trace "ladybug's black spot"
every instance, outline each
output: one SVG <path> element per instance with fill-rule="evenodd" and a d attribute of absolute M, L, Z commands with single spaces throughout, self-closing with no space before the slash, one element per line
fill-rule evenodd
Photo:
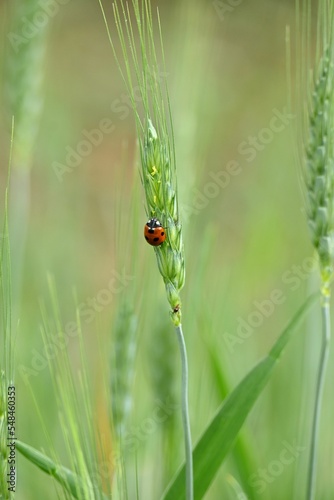
<path fill-rule="evenodd" d="M 151 234 L 154 233 L 154 229 L 151 228 L 147 231 Z"/>
<path fill-rule="evenodd" d="M 164 236 L 166 234 L 163 232 L 161 232 L 161 236 Z"/>
<path fill-rule="evenodd" d="M 146 235 L 145 238 L 148 242 L 149 240 L 149 239 Z"/>
<path fill-rule="evenodd" d="M 152 240 L 156 242 L 159 241 L 159 237 L 157 237 Z"/>

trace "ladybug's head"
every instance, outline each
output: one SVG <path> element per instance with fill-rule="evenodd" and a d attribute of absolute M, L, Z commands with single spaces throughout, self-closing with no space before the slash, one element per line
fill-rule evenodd
<path fill-rule="evenodd" d="M 160 222 L 157 218 L 151 218 L 147 223 L 146 225 L 151 229 L 157 228 L 162 226 Z"/>

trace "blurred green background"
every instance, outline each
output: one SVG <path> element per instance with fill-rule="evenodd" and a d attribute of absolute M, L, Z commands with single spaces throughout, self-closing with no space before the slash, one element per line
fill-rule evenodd
<path fill-rule="evenodd" d="M 219 405 L 221 397 L 209 352 L 214 349 L 231 389 L 264 354 L 307 295 L 316 285 L 316 276 L 306 270 L 312 253 L 305 220 L 299 172 L 295 156 L 295 129 L 299 116 L 286 118 L 287 96 L 285 25 L 294 26 L 294 1 L 213 2 L 184 0 L 159 2 L 176 144 L 180 204 L 183 208 L 187 279 L 183 294 L 183 324 L 189 351 L 191 423 L 195 442 Z M 138 172 L 134 118 L 108 41 L 98 1 L 70 0 L 57 8 L 40 37 L 38 57 L 34 58 L 37 96 L 34 119 L 41 113 L 28 170 L 20 161 L 13 165 L 11 206 L 12 217 L 12 251 L 18 428 L 19 438 L 38 448 L 48 449 L 33 398 L 21 376 L 22 367 L 31 367 L 36 352 L 43 353 L 40 300 L 48 301 L 47 272 L 54 276 L 58 291 L 60 308 L 64 324 L 75 319 L 74 287 L 80 304 L 98 296 L 115 274 L 131 276 L 82 329 L 91 354 L 90 363 L 97 422 L 109 403 L 100 396 L 99 383 L 112 367 L 100 362 L 101 349 L 107 361 L 111 352 L 113 323 L 123 302 L 128 300 L 139 318 L 132 425 L 139 426 L 152 412 L 155 374 L 160 379 L 154 356 L 171 357 L 171 383 L 177 386 L 179 360 L 171 324 L 168 330 L 168 307 L 152 249 L 144 241 L 142 233 L 146 217 Z M 271 473 L 258 499 L 302 499 L 307 465 L 314 380 L 319 350 L 319 318 L 316 310 L 308 324 L 295 336 L 270 383 L 249 418 L 243 433 L 251 451 L 252 472 L 256 477 L 278 459 L 287 442 L 304 450 L 276 475 Z M 10 43 L 11 17 L 16 13 L 12 3 L 1 1 L 1 78 L 2 102 L 0 131 L 1 193 L 3 201 L 10 147 L 10 118 L 21 94 L 34 83 L 20 78 L 27 68 L 15 72 L 15 51 Z M 162 455 L 159 448 L 159 428 L 141 440 L 137 455 L 140 498 L 159 498 Z M 332 479 L 333 449 L 333 400 L 327 383 L 320 444 L 319 481 L 322 499 L 334 498 Z M 29 378 L 41 415 L 56 449 L 60 438 L 58 410 L 46 368 Z M 57 498 L 57 491 L 48 477 L 18 456 L 17 499 Z M 239 478 L 231 461 L 227 461 L 210 490 L 207 499 L 238 498 L 227 477 Z M 281 290 L 281 303 L 268 308 L 269 314 L 254 315 L 258 303 L 269 300 L 276 289 Z M 231 161 L 237 163 L 237 173 L 224 185 L 211 184 L 213 173 L 225 178 Z M 112 131 L 94 136 L 98 144 L 82 143 L 100 127 L 102 119 L 112 121 Z M 170 351 L 152 354 L 152 344 L 160 345 L 160 335 L 169 338 Z M 241 321 L 258 323 L 243 338 L 237 333 Z M 37 127 L 24 108 L 19 117 L 30 131 Z M 180 438 L 171 472 L 177 469 L 184 454 Z M 68 347 L 74 367 L 77 362 L 77 339 L 71 339 Z M 73 167 L 68 162 L 68 152 L 80 150 Z M 113 28 L 111 2 L 104 2 L 107 15 Z M 255 136 L 257 143 L 253 153 L 245 151 Z M 284 121 L 272 122 L 277 113 L 285 114 Z M 177 415 L 176 432 L 180 434 L 180 423 Z M 327 381 L 333 377 L 332 362 Z"/>

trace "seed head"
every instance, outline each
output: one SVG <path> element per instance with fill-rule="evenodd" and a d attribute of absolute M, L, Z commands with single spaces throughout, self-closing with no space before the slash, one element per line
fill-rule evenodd
<path fill-rule="evenodd" d="M 113 51 L 122 77 L 128 91 L 135 116 L 137 131 L 140 145 L 141 163 L 141 178 L 145 193 L 147 214 L 150 219 L 158 219 L 166 230 L 166 238 L 160 245 L 154 247 L 159 269 L 165 284 L 173 322 L 177 327 L 181 320 L 181 305 L 179 293 L 184 284 L 185 274 L 181 225 L 179 216 L 172 119 L 167 85 L 165 79 L 168 74 L 166 70 L 159 13 L 157 13 L 159 43 L 154 35 L 153 18 L 150 0 L 132 0 L 133 15 L 128 4 L 121 0 L 114 2 L 113 9 L 117 34 L 119 39 L 122 58 L 118 57 L 118 49 L 113 42 L 106 20 L 101 0 L 99 0 Z M 136 82 L 140 95 L 140 106 L 134 88 Z M 162 71 L 157 62 L 162 62 Z M 139 39 L 140 49 L 136 47 Z M 159 45 L 160 55 L 156 50 Z"/>
<path fill-rule="evenodd" d="M 113 364 L 111 374 L 111 388 L 112 396 L 111 400 L 113 424 L 116 436 L 120 439 L 125 435 L 133 404 L 132 391 L 136 350 L 137 317 L 128 305 L 124 304 L 119 313 L 115 324 L 114 335 L 114 349 Z"/>
<path fill-rule="evenodd" d="M 150 218 L 158 218 L 166 229 L 167 238 L 161 246 L 155 248 L 156 256 L 159 269 L 164 281 L 168 300 L 172 309 L 171 313 L 173 322 L 177 325 L 181 322 L 181 303 L 179 293 L 184 284 L 185 277 L 184 254 L 182 238 L 182 230 L 179 215 L 177 193 L 177 187 L 174 157 L 171 153 L 170 141 L 167 134 L 163 130 L 159 136 L 151 121 L 148 120 L 147 127 L 144 138 L 141 142 L 141 161 L 142 167 L 141 176 L 146 198 L 146 209 Z"/>
<path fill-rule="evenodd" d="M 309 116 L 309 137 L 306 157 L 307 215 L 313 244 L 319 256 L 322 278 L 324 282 L 328 282 L 333 274 L 334 246 L 334 128 L 334 112 L 333 108 L 334 90 L 334 68 L 330 51 L 326 50 L 322 58 L 315 83 Z"/>

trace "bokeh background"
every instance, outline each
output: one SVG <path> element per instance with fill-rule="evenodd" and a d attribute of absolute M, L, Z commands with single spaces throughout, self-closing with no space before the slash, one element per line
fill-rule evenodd
<path fill-rule="evenodd" d="M 43 353 L 40 303 L 49 301 L 47 274 L 53 275 L 58 292 L 60 313 L 65 324 L 75 318 L 74 289 L 80 305 L 100 296 L 114 274 L 129 277 L 95 314 L 90 324 L 83 322 L 83 336 L 90 352 L 89 365 L 97 422 L 110 404 L 101 397 L 98 384 L 109 379 L 114 365 L 100 362 L 100 352 L 111 359 L 113 331 L 122 304 L 127 303 L 138 319 L 134 368 L 132 426 L 140 426 L 152 413 L 155 395 L 171 389 L 177 398 L 179 359 L 161 278 L 158 272 L 153 251 L 144 241 L 142 233 L 146 217 L 138 172 L 134 117 L 110 47 L 98 1 L 70 0 L 57 6 L 46 25 L 30 41 L 36 41 L 35 53 L 17 58 L 11 33 L 21 34 L 28 16 L 12 2 L 1 2 L 1 87 L 2 95 L 0 132 L 1 194 L 3 208 L 10 148 L 10 125 L 13 112 L 16 118 L 10 209 L 13 279 L 18 429 L 20 439 L 48 452 L 47 440 L 41 424 L 41 415 L 54 447 L 67 465 L 59 422 L 59 412 L 47 367 L 29 378 L 29 388 L 22 379 L 22 367 L 31 368 L 37 353 Z M 234 387 L 269 348 L 310 291 L 316 286 L 316 278 L 309 268 L 312 251 L 307 231 L 296 151 L 295 129 L 298 122 L 298 112 L 277 131 L 269 131 L 276 113 L 286 114 L 288 95 L 286 64 L 286 25 L 290 25 L 293 40 L 295 7 L 293 1 L 212 2 L 183 0 L 158 2 L 163 32 L 167 74 L 175 132 L 180 204 L 183 209 L 187 280 L 182 294 L 184 330 L 189 351 L 191 423 L 195 442 L 223 399 L 211 356 L 214 351 L 229 389 Z M 247 421 L 243 434 L 249 452 L 252 473 L 258 478 L 261 470 L 271 468 L 259 499 L 303 498 L 307 466 L 311 413 L 319 348 L 319 319 L 316 309 L 294 338 L 270 382 Z M 165 483 L 159 426 L 152 432 L 143 433 L 136 455 L 141 499 L 158 498 Z M 333 499 L 332 469 L 333 459 L 333 400 L 329 381 L 334 374 L 331 367 L 326 388 L 320 446 L 319 487 L 322 499 Z M 50 478 L 18 455 L 17 499 L 56 498 L 61 495 Z M 207 499 L 238 498 L 231 476 L 239 480 L 232 461 L 227 461 L 208 493 Z M 81 142 L 106 119 L 112 121 L 113 129 L 84 149 Z M 178 468 L 183 456 L 179 416 L 175 415 L 175 460 L 170 465 L 170 474 Z M 290 464 L 278 469 L 271 465 L 278 460 L 287 443 L 302 449 Z M 238 162 L 238 172 L 223 186 L 209 187 L 214 173 L 223 176 L 231 162 Z M 261 316 L 255 303 L 271 300 L 273 290 L 281 290 L 281 300 Z M 78 361 L 78 343 L 75 337 L 67 343 L 74 369 Z M 251 314 L 258 326 L 250 326 L 243 338 L 237 333 L 242 321 L 249 323 Z M 253 137 L 259 142 L 254 154 L 244 152 Z M 104 2 L 107 16 L 113 31 L 111 2 Z M 71 167 L 67 153 L 82 148 Z M 135 465 L 128 471 L 129 492 L 135 476 Z M 136 459 L 129 453 L 130 464 Z"/>

